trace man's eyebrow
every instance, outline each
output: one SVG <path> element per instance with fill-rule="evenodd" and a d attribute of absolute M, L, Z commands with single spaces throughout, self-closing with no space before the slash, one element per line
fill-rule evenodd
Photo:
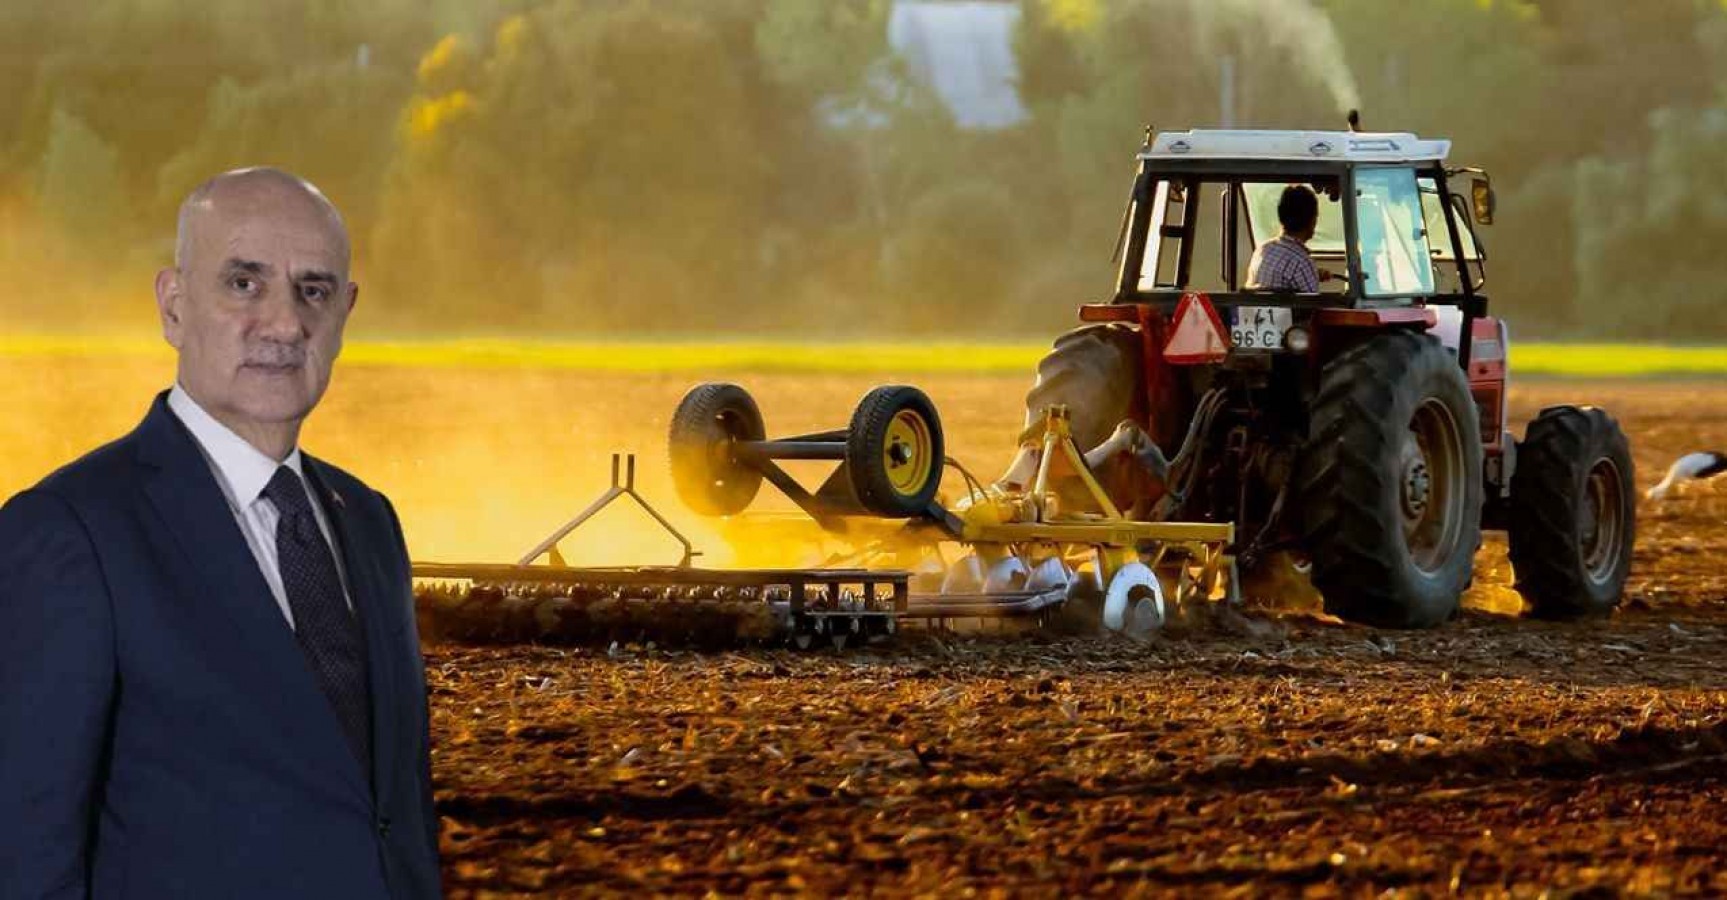
<path fill-rule="evenodd" d="M 300 283 L 313 282 L 319 282 L 334 285 L 339 281 L 333 272 L 320 269 L 307 269 L 294 274 L 295 280 Z"/>
<path fill-rule="evenodd" d="M 239 272 L 255 275 L 267 275 L 272 271 L 272 267 L 267 263 L 239 258 L 231 258 L 226 260 L 222 268 L 223 274 L 231 274 Z"/>

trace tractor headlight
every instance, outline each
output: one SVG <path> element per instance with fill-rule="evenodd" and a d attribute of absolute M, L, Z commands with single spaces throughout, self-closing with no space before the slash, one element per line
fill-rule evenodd
<path fill-rule="evenodd" d="M 1304 328 L 1297 326 L 1288 329 L 1284 337 L 1284 344 L 1287 349 L 1296 353 L 1305 353 L 1310 349 L 1311 337 L 1308 331 Z"/>

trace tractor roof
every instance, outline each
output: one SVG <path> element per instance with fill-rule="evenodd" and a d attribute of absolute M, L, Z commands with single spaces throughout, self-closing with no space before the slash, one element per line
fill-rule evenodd
<path fill-rule="evenodd" d="M 1157 133 L 1150 147 L 1141 151 L 1138 157 L 1143 160 L 1166 160 L 1199 159 L 1211 161 L 1310 161 L 1376 163 L 1430 162 L 1443 160 L 1449 152 L 1450 140 L 1423 140 L 1410 133 L 1381 133 L 1337 131 L 1245 130 L 1191 130 Z"/>

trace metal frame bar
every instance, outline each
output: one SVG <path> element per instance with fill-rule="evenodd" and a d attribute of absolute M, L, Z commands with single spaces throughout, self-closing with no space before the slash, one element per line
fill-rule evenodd
<path fill-rule="evenodd" d="M 1182 181 L 1184 201 L 1183 205 L 1180 244 L 1177 251 L 1177 261 L 1175 279 L 1176 285 L 1189 285 L 1192 277 L 1191 264 L 1201 209 L 1204 205 L 1204 200 L 1199 195 L 1200 179 L 1189 178 Z"/>
<path fill-rule="evenodd" d="M 1081 480 L 1106 517 L 1113 520 L 1120 520 L 1124 518 L 1092 474 L 1071 438 L 1069 411 L 1065 406 L 1057 405 L 1046 410 L 1045 425 L 1038 470 L 1033 481 L 1032 498 L 1040 520 L 1044 518 L 1043 498 L 1049 494 L 1049 480 L 1055 460 L 1059 458 L 1066 460 L 1070 468 Z"/>
<path fill-rule="evenodd" d="M 1459 334 L 1458 361 L 1461 368 L 1468 372 L 1472 352 L 1474 324 L 1477 318 L 1486 315 L 1486 299 L 1476 294 L 1474 290 L 1473 279 L 1468 270 L 1454 207 L 1450 201 L 1449 187 L 1444 168 L 1439 168 L 1433 175 L 1445 214 L 1447 229 L 1458 268 L 1460 287 L 1464 300 L 1459 306 L 1462 310 L 1462 319 Z"/>
<path fill-rule="evenodd" d="M 844 441 L 813 440 L 804 439 L 749 441 L 738 441 L 733 444 L 734 454 L 740 459 L 754 463 L 767 460 L 814 460 L 835 461 L 844 459 L 846 446 Z"/>
<path fill-rule="evenodd" d="M 559 528 L 522 557 L 516 565 L 529 566 L 542 555 L 548 555 L 550 564 L 563 567 L 564 561 L 556 545 L 567 535 L 621 496 L 626 496 L 633 500 L 665 530 L 681 544 L 683 551 L 679 566 L 688 567 L 695 556 L 700 555 L 689 540 L 683 535 L 635 490 L 635 454 L 615 454 L 611 455 L 611 487 L 585 510 Z M 627 459 L 627 475 L 621 483 L 619 479 L 620 458 Z"/>

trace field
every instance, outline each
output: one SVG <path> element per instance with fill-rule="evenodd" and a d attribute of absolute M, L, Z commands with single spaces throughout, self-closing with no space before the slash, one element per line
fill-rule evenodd
<path fill-rule="evenodd" d="M 613 894 L 1226 895 L 1722 895 L 1727 790 L 1727 586 L 1727 496 L 1705 484 L 1664 505 L 1644 504 L 1629 604 L 1610 621 L 1556 626 L 1517 619 L 1501 547 L 1489 545 L 1464 619 L 1428 633 L 1394 633 L 1344 626 L 1304 611 L 1227 616 L 1143 646 L 1125 641 L 925 637 L 847 654 L 426 646 L 446 884 L 450 897 Z M 417 560 L 496 561 L 515 557 L 603 489 L 609 450 L 642 453 L 642 488 L 705 548 L 710 563 L 805 562 L 803 546 L 700 524 L 671 498 L 660 448 L 671 408 L 701 367 L 626 365 L 646 350 L 587 361 L 563 344 L 534 366 L 480 356 L 416 366 L 422 346 L 354 346 L 301 442 L 390 494 Z M 1028 378 L 1010 347 L 972 373 L 945 356 L 856 348 L 792 370 L 761 358 L 700 358 L 756 392 L 774 432 L 835 427 L 868 386 L 901 379 L 925 386 L 943 413 L 952 452 L 988 479 L 1010 454 Z M 134 425 L 173 370 L 162 353 L 118 344 L 109 352 L 15 340 L 0 357 L 0 496 Z M 1631 435 L 1642 488 L 1682 451 L 1727 447 L 1727 382 L 1546 380 L 1514 383 L 1514 416 L 1521 421 L 1549 402 L 1590 401 L 1615 411 Z M 675 547 L 621 513 L 568 549 L 573 562 L 670 562 Z M 1716 372 L 1724 355 L 1698 349 L 1693 371 Z M 1594 356 L 1571 348 L 1552 357 L 1584 367 Z"/>

